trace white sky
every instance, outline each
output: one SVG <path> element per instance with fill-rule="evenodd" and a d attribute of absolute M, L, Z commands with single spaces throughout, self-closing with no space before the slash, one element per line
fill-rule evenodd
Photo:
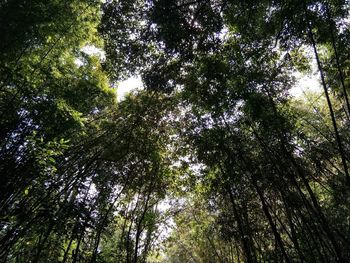
<path fill-rule="evenodd" d="M 292 75 L 297 79 L 295 80 L 297 80 L 294 86 L 290 89 L 290 93 L 293 97 L 300 98 L 305 96 L 305 94 L 310 92 L 315 93 L 319 93 L 323 90 L 322 89 L 320 81 L 320 77 L 319 72 L 317 67 L 317 63 L 313 53 L 310 48 L 306 50 L 308 58 L 312 61 L 310 61 L 310 72 L 306 73 L 297 72 Z"/>
<path fill-rule="evenodd" d="M 291 88 L 290 93 L 293 97 L 303 97 L 304 93 L 313 92 L 321 92 L 321 87 L 319 81 L 319 77 L 317 74 L 316 65 L 312 65 L 312 72 L 308 74 L 295 73 L 294 75 L 298 80 L 295 85 Z M 136 90 L 143 89 L 142 81 L 140 76 L 134 76 L 130 78 L 117 84 L 117 89 L 116 89 L 118 101 L 122 101 L 128 93 Z M 94 55 L 99 57 L 101 61 L 105 60 L 106 56 L 104 51 L 97 47 L 88 45 L 82 48 L 81 51 L 89 55 Z M 78 59 L 76 61 L 77 65 L 81 66 L 84 63 Z"/>
<path fill-rule="evenodd" d="M 136 90 L 141 89 L 143 88 L 142 81 L 140 76 L 135 76 L 128 79 L 117 84 L 116 93 L 117 91 L 117 97 L 118 101 L 120 101 L 124 99 L 126 95 L 132 91 Z M 106 55 L 104 51 L 101 49 L 92 45 L 88 45 L 81 48 L 81 51 L 91 56 L 96 56 L 101 60 L 99 61 L 103 61 L 106 59 Z M 84 63 L 81 59 L 77 58 L 75 62 L 78 66 L 82 66 Z"/>
<path fill-rule="evenodd" d="M 88 45 L 83 47 L 79 50 L 90 56 L 96 56 L 98 57 L 100 61 L 104 61 L 106 58 L 105 51 L 92 45 Z M 75 60 L 75 64 L 79 67 L 84 65 L 84 63 L 80 58 L 76 58 Z"/>
<path fill-rule="evenodd" d="M 107 58 L 106 57 L 105 51 L 104 51 L 100 48 L 96 47 L 92 45 L 88 45 L 81 48 L 81 51 L 91 56 L 92 55 L 96 56 L 101 60 L 99 61 L 103 61 Z"/>
<path fill-rule="evenodd" d="M 313 92 L 320 92 L 321 88 L 317 72 L 313 72 L 305 75 L 300 73 L 295 73 L 294 75 L 298 80 L 294 86 L 290 90 L 290 94 L 294 97 L 303 97 L 304 93 Z M 117 86 L 117 95 L 118 101 L 123 100 L 126 95 L 131 92 L 137 90 L 142 89 L 143 87 L 142 81 L 140 76 L 135 76 L 121 82 Z"/>
<path fill-rule="evenodd" d="M 117 97 L 118 101 L 119 101 L 123 100 L 126 95 L 131 92 L 135 90 L 138 90 L 143 89 L 142 81 L 140 76 L 135 76 L 126 80 L 119 83 L 118 82 L 117 89 Z"/>
<path fill-rule="evenodd" d="M 295 76 L 298 80 L 294 86 L 290 89 L 290 94 L 294 97 L 295 97 L 299 98 L 304 96 L 305 94 L 303 93 L 313 92 L 317 92 L 318 94 L 321 90 L 321 86 L 317 74 L 312 74 L 304 75 L 300 73 L 296 73 Z"/>

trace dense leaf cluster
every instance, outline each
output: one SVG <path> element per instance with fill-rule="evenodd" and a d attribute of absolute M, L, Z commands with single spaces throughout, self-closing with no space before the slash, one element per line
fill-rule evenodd
<path fill-rule="evenodd" d="M 0 3 L 0 262 L 248 262 L 349 262 L 350 252 L 349 190 L 350 122 L 350 53 L 349 0 L 291 0 L 269 1 L 203 0 L 139 0 L 29 1 L 7 0 Z M 123 100 L 117 99 L 118 82 L 136 74 L 141 76 L 144 89 L 129 93 Z M 305 86 L 297 76 L 314 74 L 319 77 L 319 92 L 305 92 L 301 98 L 293 97 L 293 90 Z"/>

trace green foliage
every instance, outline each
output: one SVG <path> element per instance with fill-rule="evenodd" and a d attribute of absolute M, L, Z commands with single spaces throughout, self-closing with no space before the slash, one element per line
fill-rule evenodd
<path fill-rule="evenodd" d="M 59 1 L 28 1 L 8 0 L 0 4 L 0 262 L 133 262 L 349 262 L 349 208 L 349 115 L 349 8 L 348 1 L 290 1 L 161 0 Z M 297 85 L 296 76 L 311 74 L 315 67 L 321 77 L 324 94 L 308 93 L 296 100 L 290 92 Z M 144 89 L 133 92 L 117 103 L 114 87 L 118 81 L 134 75 L 141 75 Z M 102 55 L 94 55 L 92 50 L 98 50 Z"/>

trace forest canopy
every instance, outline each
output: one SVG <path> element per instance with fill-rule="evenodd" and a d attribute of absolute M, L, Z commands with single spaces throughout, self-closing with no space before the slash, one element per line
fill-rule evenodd
<path fill-rule="evenodd" d="M 9 263 L 33 262 L 150 263 L 329 262 L 350 263 L 350 2 L 346 0 L 283 0 L 277 1 L 191 0 L 2 0 L 0 7 L 0 262 Z M 120 90 L 129 78 L 141 79 L 140 88 L 120 97 Z"/>

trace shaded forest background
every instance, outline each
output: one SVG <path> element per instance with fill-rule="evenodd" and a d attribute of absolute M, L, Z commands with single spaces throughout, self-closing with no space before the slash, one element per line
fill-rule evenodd
<path fill-rule="evenodd" d="M 349 172 L 350 140 L 350 35 L 349 18 L 350 4 L 348 0 L 282 0 L 278 1 L 196 0 L 2 0 L 0 7 L 0 262 L 128 262 L 182 262 L 224 263 L 245 262 L 350 262 L 350 177 Z M 304 84 L 296 76 L 310 76 L 316 70 L 320 92 L 308 92 L 297 99 L 290 90 Z M 117 98 L 118 83 L 133 76 L 140 76 L 144 88 L 131 93 L 121 100 Z M 98 50 L 99 56 L 88 50 Z"/>

